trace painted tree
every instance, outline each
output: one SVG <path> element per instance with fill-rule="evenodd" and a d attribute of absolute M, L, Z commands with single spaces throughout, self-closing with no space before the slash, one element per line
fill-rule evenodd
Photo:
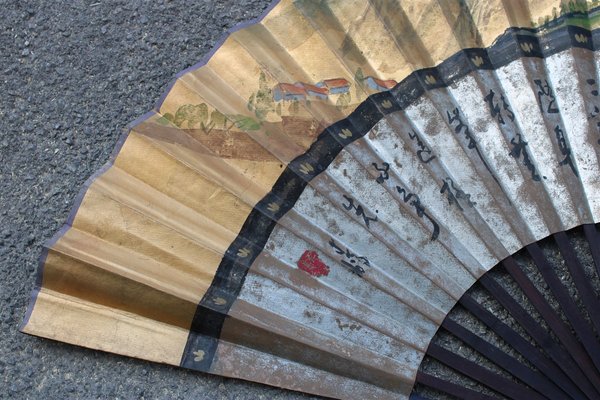
<path fill-rule="evenodd" d="M 345 109 L 349 106 L 351 100 L 351 96 L 349 92 L 347 93 L 341 94 L 338 98 L 336 102 L 336 108 L 341 111 Z"/>
<path fill-rule="evenodd" d="M 356 70 L 354 78 L 356 89 L 356 98 L 359 99 L 361 98 L 361 94 L 364 89 L 364 75 L 362 70 L 360 67 Z"/>
<path fill-rule="evenodd" d="M 300 107 L 299 102 L 298 100 L 292 100 L 290 105 L 288 108 L 288 112 L 291 114 L 298 114 L 299 112 Z"/>
<path fill-rule="evenodd" d="M 567 13 L 580 12 L 587 12 L 588 8 L 586 0 L 572 0 L 568 1 L 562 1 L 560 7 L 560 14 L 563 15 Z"/>
<path fill-rule="evenodd" d="M 178 109 L 174 116 L 173 123 L 178 126 L 184 128 L 197 128 L 206 123 L 208 118 L 208 106 L 204 103 L 199 104 L 187 104 L 180 107 Z"/>
<path fill-rule="evenodd" d="M 265 73 L 261 71 L 259 78 L 259 90 L 251 95 L 247 104 L 248 109 L 254 112 L 257 118 L 262 121 L 267 117 L 268 113 L 274 111 L 274 104 L 272 91 L 267 81 Z"/>
<path fill-rule="evenodd" d="M 255 109 L 255 93 L 252 93 L 249 98 L 247 103 L 247 107 L 249 111 L 254 111 Z"/>
<path fill-rule="evenodd" d="M 211 114 L 211 121 L 214 125 L 215 128 L 220 129 L 225 129 L 227 126 L 227 120 L 226 116 L 219 111 L 218 110 L 214 110 Z"/>

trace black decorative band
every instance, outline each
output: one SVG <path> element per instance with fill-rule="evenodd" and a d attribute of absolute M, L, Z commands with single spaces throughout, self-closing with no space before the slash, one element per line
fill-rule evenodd
<path fill-rule="evenodd" d="M 461 50 L 434 68 L 427 68 L 415 71 L 389 91 L 373 94 L 362 103 L 346 118 L 335 123 L 324 130 L 306 152 L 290 162 L 268 194 L 254 207 L 233 243 L 229 247 L 221 262 L 211 285 L 197 307 L 180 366 L 203 371 L 210 371 L 222 328 L 230 308 L 240 292 L 248 270 L 265 245 L 278 220 L 292 208 L 309 182 L 327 168 L 343 148 L 363 136 L 387 114 L 402 110 L 412 104 L 426 91 L 450 85 L 473 71 L 498 69 L 521 57 L 547 57 L 569 48 L 595 49 L 594 43 L 600 41 L 600 30 L 593 31 L 566 24 L 568 18 L 587 19 L 600 12 L 600 8 L 596 8 L 585 14 L 567 14 L 536 29 L 510 28 L 488 48 L 470 48 Z M 201 357 L 196 353 L 201 349 Z M 352 135 L 346 134 L 348 129 Z"/>

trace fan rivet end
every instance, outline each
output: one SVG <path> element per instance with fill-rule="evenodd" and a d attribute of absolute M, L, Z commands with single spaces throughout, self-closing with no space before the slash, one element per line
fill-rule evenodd
<path fill-rule="evenodd" d="M 228 302 L 223 298 L 221 297 L 217 297 L 213 299 L 213 303 L 220 306 L 224 305 Z"/>
<path fill-rule="evenodd" d="M 203 360 L 205 356 L 205 352 L 202 350 L 198 350 L 194 352 L 193 351 L 194 357 L 195 355 L 194 360 L 195 362 L 199 362 Z"/>
<path fill-rule="evenodd" d="M 273 202 L 270 202 L 267 208 L 270 212 L 275 212 L 279 211 L 280 207 L 277 203 Z"/>
<path fill-rule="evenodd" d="M 482 65 L 484 61 L 482 57 L 480 56 L 476 56 L 471 59 L 474 65 L 478 67 L 480 67 Z"/>
<path fill-rule="evenodd" d="M 393 105 L 391 101 L 389 100 L 384 100 L 381 104 L 384 109 L 388 109 L 392 107 Z"/>
<path fill-rule="evenodd" d="M 436 83 L 437 82 L 436 78 L 432 75 L 427 75 L 425 78 L 426 83 L 429 83 L 427 84 L 432 85 Z"/>
<path fill-rule="evenodd" d="M 352 132 L 349 129 L 345 128 L 344 129 L 343 128 L 339 134 L 338 132 L 338 136 L 339 136 L 344 139 L 346 139 L 353 136 Z"/>
<path fill-rule="evenodd" d="M 315 170 L 314 169 L 309 163 L 304 163 L 302 164 L 301 164 L 299 169 L 303 174 L 307 175 Z"/>
<path fill-rule="evenodd" d="M 238 257 L 244 258 L 250 255 L 250 250 L 246 248 L 243 248 L 239 250 L 237 254 Z"/>

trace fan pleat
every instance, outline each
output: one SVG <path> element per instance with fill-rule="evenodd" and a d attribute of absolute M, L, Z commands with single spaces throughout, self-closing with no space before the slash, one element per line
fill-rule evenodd
<path fill-rule="evenodd" d="M 460 110 L 460 108 L 456 105 L 458 102 L 454 104 L 442 104 L 436 105 L 438 110 L 439 110 L 439 114 L 420 115 L 416 114 L 410 115 L 414 121 L 424 120 L 424 124 L 420 126 L 421 131 L 425 131 L 429 128 L 431 128 L 428 123 L 428 121 L 435 120 L 445 120 L 447 119 L 445 115 L 450 110 Z M 412 49 L 416 46 L 418 51 L 418 40 L 416 45 L 409 35 L 402 35 L 396 34 L 395 37 L 408 38 L 405 45 L 399 44 L 399 46 L 403 46 L 406 48 Z M 443 97 L 438 95 L 432 94 L 427 93 L 427 97 L 436 99 L 443 99 Z M 402 25 L 398 25 L 397 23 L 389 23 L 385 26 L 396 27 L 402 27 L 405 29 L 406 24 Z M 466 96 L 462 96 L 461 101 L 478 98 L 471 95 L 470 97 L 468 94 Z M 452 168 L 448 168 L 456 173 L 461 171 L 461 167 L 457 165 Z M 434 145 L 429 147 L 435 148 L 435 145 L 441 145 L 436 148 L 443 148 L 446 143 L 441 143 L 434 142 Z M 511 248 L 511 250 L 515 251 L 522 246 L 517 245 L 517 246 Z M 453 157 L 447 158 L 445 162 L 451 162 Z M 392 13 L 387 12 L 382 14 L 386 16 Z M 484 182 L 488 180 L 482 177 L 481 181 Z M 506 226 L 506 224 L 496 224 L 496 226 L 501 225 Z M 419 110 L 419 112 L 427 112 L 424 110 Z M 507 237 L 504 235 L 498 235 L 501 237 Z M 443 92 L 445 89 L 438 89 Z M 470 178 L 474 175 L 472 174 L 468 177 Z M 457 186 L 462 187 L 460 184 Z M 448 97 L 452 99 L 452 96 Z M 480 159 L 476 161 L 481 161 Z M 464 160 L 462 164 L 464 165 Z M 477 165 L 476 163 L 473 164 Z"/>
<path fill-rule="evenodd" d="M 425 351 L 428 342 L 424 340 L 426 336 L 417 334 L 417 332 L 428 333 L 437 329 L 436 325 L 431 321 L 424 319 L 417 313 L 397 300 L 378 292 L 376 288 L 358 288 L 356 284 L 339 285 L 340 289 L 350 289 L 352 295 L 346 294 L 324 284 L 318 285 L 313 282 L 304 285 L 295 283 L 301 279 L 303 273 L 290 265 L 284 265 L 271 257 L 264 257 L 261 261 L 261 267 L 256 270 L 263 277 L 273 281 L 282 286 L 289 288 L 293 287 L 297 293 L 309 299 L 362 323 L 366 327 L 373 329 L 416 349 Z M 311 311 L 304 313 L 311 319 L 315 319 Z M 347 328 L 352 331 L 362 329 L 357 325 L 352 328 Z M 341 322 L 337 326 L 349 325 Z M 405 318 L 397 318 L 398 314 Z"/>
<path fill-rule="evenodd" d="M 39 292 L 41 311 L 48 313 L 54 317 L 45 321 L 32 320 L 30 328 L 46 332 L 46 337 L 90 348 L 108 351 L 117 351 L 121 354 L 153 361 L 172 364 L 178 363 L 182 348 L 178 343 L 184 342 L 189 332 L 187 327 L 181 327 L 177 319 L 183 315 L 183 322 L 186 313 L 195 304 L 182 302 L 172 298 L 165 301 L 150 290 L 142 289 L 144 295 L 142 300 L 151 301 L 151 307 L 131 307 L 137 302 L 129 294 L 117 291 L 123 287 L 132 288 L 131 284 L 110 286 L 116 281 L 109 276 L 96 273 L 104 280 L 102 285 L 107 291 L 88 283 L 82 284 L 78 282 L 80 290 L 70 295 L 62 288 L 58 291 L 47 289 Z M 62 265 L 72 267 L 77 265 L 66 258 L 52 260 L 48 262 L 58 262 Z M 138 339 L 142 337 L 156 344 L 150 348 L 142 341 Z M 114 301 L 104 305 L 102 295 L 108 295 Z M 92 292 L 93 296 L 85 296 L 84 291 Z M 124 311 L 119 307 L 124 305 L 130 311 Z M 80 272 L 75 267 L 70 273 Z M 81 321 L 86 321 L 83 330 Z"/>
<path fill-rule="evenodd" d="M 284 386 L 309 393 L 316 393 L 330 397 L 338 397 L 341 386 L 357 397 L 365 399 L 390 398 L 401 396 L 407 397 L 410 392 L 410 388 L 402 388 L 392 391 L 364 381 L 359 379 L 353 380 L 341 375 L 336 374 L 313 367 L 304 363 L 291 361 L 284 357 L 279 357 L 268 352 L 262 352 L 227 341 L 223 341 L 220 345 L 216 356 L 219 361 L 213 372 L 220 375 L 262 382 L 276 386 Z M 331 355 L 324 360 L 331 361 Z M 400 385 L 396 381 L 396 389 Z M 357 368 L 355 374 L 361 371 Z M 341 364 L 341 360 L 335 360 Z"/>
<path fill-rule="evenodd" d="M 394 241 L 392 235 L 378 235 L 367 241 L 361 241 L 360 239 L 371 235 L 367 229 L 361 223 L 350 218 L 343 218 L 345 214 L 340 209 L 330 209 L 321 194 L 307 187 L 301 198 L 295 211 L 303 213 L 312 226 L 319 227 L 336 226 L 339 231 L 350 232 L 340 240 L 339 235 L 333 234 L 328 238 L 346 251 L 348 243 L 352 243 L 354 249 L 358 255 L 365 254 L 370 249 L 373 255 L 369 259 L 369 263 L 373 260 L 374 267 L 380 266 L 386 274 L 390 275 L 411 290 L 441 309 L 445 309 L 450 301 L 452 294 L 456 295 L 460 288 L 454 279 L 437 266 L 430 262 L 414 249 L 401 242 Z M 340 254 L 332 254 L 331 245 L 327 252 L 339 260 Z M 293 253 L 297 261 L 301 254 Z M 281 250 L 288 251 L 291 246 L 286 246 Z M 346 274 L 352 272 L 347 270 Z"/>
<path fill-rule="evenodd" d="M 394 231 L 399 232 L 416 223 L 421 225 L 410 232 L 426 231 L 421 236 L 434 238 L 422 247 L 426 255 L 430 253 L 428 247 L 437 245 L 435 226 L 432 230 L 431 222 L 426 218 L 414 218 L 414 205 L 404 200 L 409 193 L 416 193 L 414 182 L 420 179 L 423 189 L 418 197 L 428 200 L 428 215 L 434 218 L 439 229 L 439 242 L 444 248 L 436 251 L 446 251 L 454 256 L 446 257 L 447 263 L 457 257 L 461 268 L 468 270 L 475 278 L 483 273 L 482 265 L 497 262 L 497 259 L 489 255 L 490 251 L 471 228 L 464 218 L 453 210 L 444 214 L 446 221 L 442 222 L 440 209 L 447 211 L 444 199 L 436 195 L 440 192 L 435 185 L 427 187 L 424 183 L 426 175 L 419 179 L 410 170 L 419 165 L 415 156 L 404 160 L 399 156 L 387 171 L 389 181 L 397 183 L 406 191 L 402 192 L 387 182 L 377 185 L 385 189 L 382 195 L 379 190 L 364 191 L 364 181 L 375 181 L 380 173 L 373 164 L 381 167 L 386 161 L 369 151 L 362 139 L 346 147 L 347 151 L 341 153 L 336 160 L 336 164 L 344 167 L 333 169 L 330 175 L 344 186 L 348 196 L 365 193 L 360 198 L 361 202 L 367 204 L 369 209 L 379 211 L 378 216 L 383 222 L 385 217 L 383 211 L 390 212 L 397 220 L 389 224 Z M 396 209 L 402 208 L 404 221 L 400 219 Z M 394 206 L 389 209 L 385 206 L 389 197 Z M 402 172 L 399 171 L 399 162 L 402 162 Z M 465 247 L 463 243 L 470 243 L 469 248 Z M 370 204 L 365 202 L 370 199 Z"/>
<path fill-rule="evenodd" d="M 375 148 L 381 160 L 396 160 L 392 154 L 396 155 L 399 161 L 393 164 L 396 180 L 401 175 L 405 177 L 404 181 L 411 184 L 414 192 L 426 191 L 428 200 L 432 201 L 433 209 L 437 216 L 449 214 L 450 221 L 446 230 L 453 232 L 459 232 L 461 228 L 477 230 L 478 237 L 477 242 L 481 240 L 488 245 L 499 260 L 506 256 L 511 246 L 502 244 L 515 236 L 505 227 L 509 225 L 499 212 L 495 211 L 491 203 L 484 203 L 485 199 L 479 196 L 476 201 L 466 201 L 462 199 L 457 207 L 451 208 L 445 206 L 450 201 L 437 195 L 440 184 L 457 185 L 457 179 L 462 179 L 456 172 L 451 174 L 445 164 L 441 162 L 435 154 L 423 149 L 419 142 L 426 136 L 404 115 L 394 115 L 378 126 L 378 130 L 374 131 L 372 140 L 368 140 L 367 144 Z M 469 164 L 462 164 L 462 170 L 471 177 L 476 174 Z M 518 249 L 518 242 L 511 245 Z M 500 231 L 505 235 L 497 235 Z M 402 162 L 408 159 L 410 163 Z M 403 168 L 400 172 L 398 167 Z"/>
<path fill-rule="evenodd" d="M 478 276 L 480 273 L 477 273 Z M 267 46 L 262 46 L 265 47 Z M 267 59 L 268 59 L 268 58 L 267 57 Z"/>
<path fill-rule="evenodd" d="M 324 186 L 323 191 L 329 192 L 329 190 L 326 190 L 329 188 L 325 187 Z M 351 193 L 351 191 L 347 191 L 347 193 Z M 417 222 L 419 222 L 418 220 Z"/>
<path fill-rule="evenodd" d="M 536 103 L 531 101 L 535 96 L 535 92 L 529 84 L 525 62 L 520 59 L 494 72 L 501 83 L 501 92 L 497 94 L 504 96 L 514 113 L 515 125 L 509 128 L 509 123 L 500 126 L 507 144 L 513 146 L 509 153 L 515 158 L 520 157 L 518 164 L 522 180 L 515 179 L 515 187 L 521 187 L 533 179 L 536 188 L 527 191 L 527 197 L 530 202 L 523 202 L 527 207 L 535 203 L 539 214 L 539 222 L 532 220 L 527 224 L 532 226 L 538 240 L 550 233 L 570 228 L 578 225 L 578 219 L 571 201 L 570 194 L 559 175 L 560 171 L 554 167 L 560 163 L 544 124 L 544 120 Z M 517 154 L 518 145 L 527 142 L 527 146 L 520 149 L 521 154 Z M 522 201 L 524 196 L 520 196 L 516 201 Z"/>
<path fill-rule="evenodd" d="M 463 237 L 461 238 L 463 243 L 470 243 L 470 248 L 474 248 L 477 243 L 478 245 L 478 242 L 479 238 L 474 237 L 470 236 L 467 238 Z M 410 38 L 406 40 L 410 40 L 411 46 L 410 48 L 413 49 L 416 47 L 418 52 L 418 45 L 416 45 L 415 46 L 415 41 L 413 41 L 414 37 L 408 37 Z M 390 36 L 389 38 L 383 38 L 382 41 L 386 43 L 394 43 L 394 39 Z M 371 34 L 379 36 L 382 34 L 386 35 L 388 31 L 384 29 L 383 33 L 378 31 L 376 32 L 370 32 Z M 462 233 L 464 229 L 458 228 L 460 227 L 454 227 L 453 232 L 457 234 Z M 370 12 L 366 11 L 365 11 L 357 24 L 367 18 L 366 16 Z M 332 11 L 329 15 L 339 15 L 340 13 L 336 11 L 336 12 Z M 438 5 L 434 4 L 433 4 L 428 8 L 434 8 L 437 10 Z M 427 14 L 436 14 L 430 9 L 428 9 Z M 348 36 L 352 37 L 352 29 L 349 29 L 348 34 Z M 359 151 L 354 152 L 356 153 L 355 157 L 358 158 L 360 153 Z M 408 171 L 406 171 L 403 169 L 402 173 L 404 177 Z M 431 198 L 428 200 L 433 201 L 438 200 L 437 196 L 436 198 Z M 324 23 L 322 17 L 318 20 L 322 23 Z M 328 30 L 324 29 L 320 30 L 318 31 L 328 32 Z M 406 39 L 406 35 L 402 35 L 402 40 Z M 400 26 L 404 27 L 407 25 L 401 25 L 395 24 L 395 26 Z M 401 44 L 400 47 L 396 48 L 396 51 L 401 50 Z M 364 52 L 368 49 L 360 49 L 361 52 Z M 352 44 L 353 42 L 352 40 L 348 40 L 348 43 Z M 327 12 L 323 12 L 323 15 L 328 16 Z M 374 15 L 378 14 L 376 12 L 372 12 L 373 16 Z M 337 5 L 332 4 L 331 7 L 336 7 Z M 368 166 L 368 163 L 363 163 L 363 165 Z M 453 224 L 451 223 L 455 221 L 448 221 L 449 224 Z M 352 152 L 352 148 L 347 149 L 351 152 Z M 399 201 L 400 204 L 403 204 L 403 201 Z M 325 16 L 325 21 L 330 21 L 326 18 Z M 424 185 L 422 186 L 425 188 L 428 186 Z M 389 119 L 389 116 L 384 118 Z M 394 13 L 395 16 L 398 13 Z M 417 44 L 420 42 L 416 41 Z M 443 27 L 439 29 L 444 29 Z M 476 274 L 477 276 L 480 274 Z M 319 16 L 321 17 L 320 13 Z M 394 10 L 397 11 L 397 9 Z M 452 32 L 451 29 L 450 32 Z M 407 58 L 410 59 L 410 57 Z M 464 249 L 463 252 L 464 254 Z"/>
<path fill-rule="evenodd" d="M 564 119 L 569 119 L 569 124 L 563 124 L 573 161 L 577 168 L 578 179 L 572 179 L 582 186 L 581 195 L 584 200 L 582 213 L 586 215 L 590 213 L 594 221 L 598 221 L 600 205 L 597 196 L 591 194 L 599 187 L 598 176 L 600 169 L 598 162 L 598 154 L 594 147 L 593 141 L 594 137 L 598 138 L 598 127 L 589 116 L 594 110 L 588 110 L 595 102 L 591 92 L 595 86 L 584 83 L 591 80 L 598 81 L 597 66 L 588 50 L 580 49 L 573 49 L 547 58 L 546 63 L 550 77 L 555 76 L 559 79 L 554 79 L 556 99 Z M 572 57 L 567 56 L 571 53 Z"/>
<path fill-rule="evenodd" d="M 378 289 L 392 296 L 433 321 L 438 321 L 448 311 L 447 307 L 452 301 L 448 293 L 435 288 L 435 276 L 428 275 L 421 270 L 417 269 L 381 243 L 378 247 L 372 244 L 371 249 L 376 249 L 378 255 L 369 259 L 369 264 L 372 272 L 362 278 Z M 340 256 L 340 248 L 352 239 L 346 238 L 344 242 L 336 242 L 328 233 L 295 212 L 290 212 L 280 220 L 280 225 L 284 226 L 306 242 L 306 246 L 298 248 L 296 253 L 288 252 L 275 252 L 276 256 L 293 264 L 308 247 L 317 249 L 325 255 L 331 266 L 336 263 L 335 259 Z M 289 234 L 287 230 L 276 228 L 272 235 L 274 242 L 280 244 L 288 243 Z M 352 254 L 362 254 L 364 247 L 345 247 L 346 251 Z M 329 285 L 339 286 L 338 281 L 345 273 L 339 278 L 328 280 Z M 352 280 L 348 283 L 355 287 L 360 285 L 360 281 Z M 359 269 L 351 269 L 347 266 L 350 272 L 360 273 Z M 360 228 L 356 223 L 357 233 L 361 233 Z M 274 252 L 280 248 L 287 248 L 275 246 Z M 340 274 L 331 270 L 329 274 Z M 369 301 L 368 296 L 362 301 Z M 390 264 L 394 264 L 394 268 L 390 268 Z"/>
<path fill-rule="evenodd" d="M 351 316 L 333 309 L 329 306 L 309 299 L 289 288 L 251 273 L 246 277 L 249 282 L 248 289 L 240 292 L 240 302 L 233 306 L 230 315 L 243 321 L 253 320 L 291 339 L 304 342 L 308 346 L 315 346 L 353 360 L 357 360 L 375 369 L 380 369 L 394 375 L 399 379 L 410 381 L 413 377 L 412 372 L 404 368 L 405 363 L 420 360 L 423 353 L 363 324 L 356 324 L 360 321 L 358 316 Z M 254 314 L 246 314 L 244 304 L 247 303 L 262 311 Z M 276 293 L 286 295 L 286 299 L 274 305 L 272 299 Z M 300 305 L 291 313 L 289 307 L 293 304 Z M 305 325 L 307 321 L 312 321 L 311 327 L 307 329 Z"/>

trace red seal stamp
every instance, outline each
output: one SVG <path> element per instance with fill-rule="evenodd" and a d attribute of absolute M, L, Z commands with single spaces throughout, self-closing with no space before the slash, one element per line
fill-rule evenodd
<path fill-rule="evenodd" d="M 300 258 L 297 263 L 298 268 L 302 270 L 315 277 L 326 276 L 328 275 L 330 270 L 328 266 L 319 259 L 318 254 L 314 251 L 306 250 Z"/>

